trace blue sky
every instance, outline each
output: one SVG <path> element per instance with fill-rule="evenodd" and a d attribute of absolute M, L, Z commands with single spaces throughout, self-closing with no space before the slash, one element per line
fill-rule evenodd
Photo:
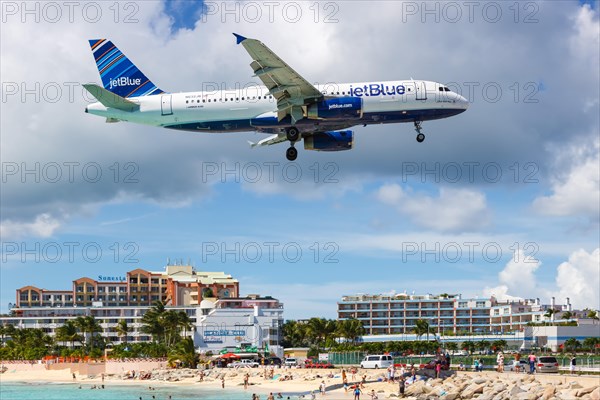
<path fill-rule="evenodd" d="M 517 13 L 503 5 L 502 18 L 492 23 L 479 6 L 470 21 L 465 8 L 458 23 L 449 22 L 453 14 L 439 2 L 438 20 L 421 9 L 413 10 L 394 3 L 341 2 L 317 11 L 302 3 L 299 21 L 282 12 L 298 3 L 282 3 L 272 10 L 263 3 L 231 3 L 230 9 L 184 1 L 135 3 L 137 8 L 121 9 L 116 23 L 113 9 L 103 9 L 103 18 L 93 23 L 82 17 L 55 23 L 10 17 L 2 26 L 1 72 L 5 83 L 18 88 L 40 86 L 40 101 L 19 92 L 3 97 L 1 131 L 3 174 L 1 199 L 2 263 L 0 270 L 0 310 L 5 311 L 17 288 L 29 284 L 52 289 L 66 289 L 79 276 L 118 275 L 137 267 L 161 270 L 168 259 L 190 259 L 198 269 L 225 271 L 239 279 L 242 294 L 257 293 L 279 297 L 286 305 L 286 318 L 335 317 L 336 302 L 343 294 L 414 291 L 418 293 L 461 292 L 467 296 L 540 297 L 545 301 L 554 295 L 560 303 L 568 295 L 576 308 L 599 308 L 599 144 L 598 7 L 574 1 L 538 3 Z M 87 100 L 77 91 L 71 100 L 64 89 L 69 82 L 99 82 L 86 38 L 109 36 L 161 89 L 174 92 L 196 90 L 214 82 L 229 87 L 254 81 L 246 52 L 236 44 L 231 31 L 260 39 L 311 82 L 407 79 L 411 77 L 455 84 L 472 103 L 468 111 L 454 118 L 424 124 L 427 141 L 417 144 L 410 124 L 355 127 L 355 148 L 349 152 L 319 153 L 301 150 L 298 161 L 290 165 L 284 158 L 285 145 L 250 150 L 246 141 L 263 138 L 260 134 L 242 133 L 217 135 L 180 133 L 122 123 L 110 124 L 82 112 Z M 58 164 L 63 175 L 56 183 L 46 176 L 21 175 L 21 168 L 34 168 L 37 162 L 43 170 Z M 41 89 L 55 84 L 64 91 L 57 102 Z M 72 183 L 65 163 L 77 163 Z M 103 174 L 94 183 L 89 174 L 98 168 Z M 496 100 L 492 94 L 497 87 L 503 94 Z M 252 17 L 258 8 L 262 18 Z M 103 251 L 96 261 L 95 249 Z"/>

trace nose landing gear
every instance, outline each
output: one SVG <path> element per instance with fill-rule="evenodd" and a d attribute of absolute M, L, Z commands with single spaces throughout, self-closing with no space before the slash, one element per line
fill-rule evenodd
<path fill-rule="evenodd" d="M 417 142 L 421 143 L 422 142 L 425 140 L 425 136 L 422 132 L 422 122 L 420 121 L 415 121 L 414 123 L 415 129 L 417 132 L 418 133 L 416 137 Z"/>

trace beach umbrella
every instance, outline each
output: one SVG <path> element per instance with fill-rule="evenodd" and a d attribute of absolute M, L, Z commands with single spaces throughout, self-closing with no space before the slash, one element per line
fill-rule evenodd
<path fill-rule="evenodd" d="M 227 359 L 236 358 L 240 358 L 240 356 L 233 353 L 228 353 L 221 355 L 220 358 Z"/>

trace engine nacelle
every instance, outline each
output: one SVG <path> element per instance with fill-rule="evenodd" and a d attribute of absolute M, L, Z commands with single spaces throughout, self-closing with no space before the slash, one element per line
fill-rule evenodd
<path fill-rule="evenodd" d="M 353 131 L 349 130 L 345 130 L 343 131 L 339 131 L 319 132 L 304 138 L 304 150 L 329 151 L 341 151 L 353 149 Z"/>
<path fill-rule="evenodd" d="M 307 108 L 307 117 L 310 119 L 326 119 L 330 120 L 345 119 L 360 119 L 363 115 L 363 100 L 359 97 L 339 97 L 337 98 L 330 98 L 311 105 Z"/>

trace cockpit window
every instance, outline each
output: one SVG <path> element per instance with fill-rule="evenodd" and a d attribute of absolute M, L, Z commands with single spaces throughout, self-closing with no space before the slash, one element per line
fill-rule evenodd
<path fill-rule="evenodd" d="M 450 89 L 446 87 L 444 87 L 444 91 L 450 91 Z"/>
<path fill-rule="evenodd" d="M 446 87 L 440 86 L 439 89 L 439 91 L 446 91 L 446 92 L 450 91 L 450 89 Z"/>

